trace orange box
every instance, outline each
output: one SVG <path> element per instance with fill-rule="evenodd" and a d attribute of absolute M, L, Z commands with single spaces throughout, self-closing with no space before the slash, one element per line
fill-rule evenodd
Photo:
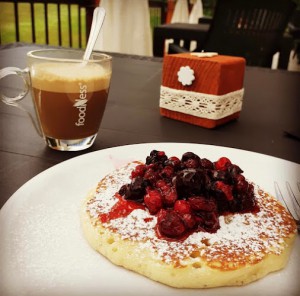
<path fill-rule="evenodd" d="M 160 94 L 160 113 L 164 116 L 208 128 L 213 128 L 239 117 L 242 106 L 243 95 L 244 91 L 243 86 L 245 67 L 245 58 L 219 55 L 215 53 L 183 53 L 181 54 L 172 54 L 164 57 L 162 82 Z M 209 55 L 204 58 L 203 55 Z"/>

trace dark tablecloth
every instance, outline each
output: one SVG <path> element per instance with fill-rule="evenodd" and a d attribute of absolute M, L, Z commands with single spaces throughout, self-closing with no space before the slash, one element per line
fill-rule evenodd
<path fill-rule="evenodd" d="M 0 170 L 1 174 L 0 183 L 0 207 L 24 183 L 40 172 L 62 161 L 88 152 L 106 148 L 129 144 L 153 142 L 183 142 L 208 144 L 242 149 L 261 153 L 300 163 L 300 141 L 287 135 L 285 131 L 298 129 L 300 121 L 300 73 L 251 67 L 247 67 L 244 81 L 245 93 L 241 117 L 237 120 L 212 130 L 161 117 L 159 111 L 159 100 L 162 70 L 162 59 L 113 54 L 113 74 L 110 92 L 107 106 L 99 133 L 94 145 L 90 149 L 80 152 L 61 152 L 52 150 L 46 147 L 42 139 L 36 134 L 28 117 L 20 110 L 0 103 Z M 24 68 L 26 63 L 25 55 L 29 50 L 37 49 L 38 45 L 15 44 L 0 47 L 0 67 L 13 66 Z M 0 85 L 5 91 L 12 92 L 19 85 L 6 78 Z M 24 104 L 30 106 L 30 95 L 27 95 Z"/>

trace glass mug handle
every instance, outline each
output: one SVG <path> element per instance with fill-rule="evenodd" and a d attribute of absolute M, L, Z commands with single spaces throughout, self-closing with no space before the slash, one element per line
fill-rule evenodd
<path fill-rule="evenodd" d="M 22 91 L 17 96 L 13 97 L 9 97 L 5 95 L 1 92 L 0 95 L 2 100 L 5 104 L 18 107 L 18 106 L 17 102 L 21 100 L 25 97 L 29 90 L 29 85 L 24 75 L 28 75 L 29 71 L 28 67 L 23 70 L 20 69 L 15 67 L 7 67 L 5 68 L 0 70 L 0 79 L 10 75 L 16 75 L 22 78 L 22 79 L 24 83 L 24 87 Z"/>
<path fill-rule="evenodd" d="M 22 91 L 17 95 L 13 97 L 6 96 L 1 90 L 0 93 L 0 97 L 3 103 L 7 104 L 7 105 L 16 107 L 27 113 L 31 120 L 37 132 L 41 137 L 42 135 L 41 131 L 39 127 L 36 123 L 33 117 L 29 111 L 28 111 L 17 102 L 21 101 L 27 95 L 30 86 L 27 79 L 29 74 L 29 70 L 28 68 L 22 69 L 15 67 L 7 67 L 0 70 L 0 80 L 5 77 L 11 75 L 16 75 L 20 77 L 23 81 L 24 85 Z"/>

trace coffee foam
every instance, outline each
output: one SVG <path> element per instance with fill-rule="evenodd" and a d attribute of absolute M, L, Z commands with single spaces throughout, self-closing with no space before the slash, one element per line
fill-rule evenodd
<path fill-rule="evenodd" d="M 87 86 L 88 92 L 99 91 L 99 90 L 108 89 L 111 75 L 111 71 L 98 64 L 94 63 L 87 64 L 81 63 L 40 63 L 32 66 L 30 71 L 31 75 L 32 85 L 35 88 L 47 91 L 74 93 L 79 93 L 79 83 L 83 84 Z"/>

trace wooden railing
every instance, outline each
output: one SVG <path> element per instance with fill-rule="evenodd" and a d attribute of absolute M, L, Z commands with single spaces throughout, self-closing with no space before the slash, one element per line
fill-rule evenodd
<path fill-rule="evenodd" d="M 167 10 L 167 0 L 149 0 L 150 17 L 150 21 L 152 29 L 157 26 L 165 23 L 166 22 Z"/>
<path fill-rule="evenodd" d="M 95 5 L 95 0 L 75 0 L 71 1 L 63 0 L 38 1 L 26 0 L 20 0 L 16 1 L 8 0 L 0 0 L 0 4 L 4 10 L 4 5 L 12 4 L 13 8 L 11 13 L 13 13 L 14 25 L 14 31 L 10 31 L 10 34 L 16 35 L 12 39 L 17 42 L 23 41 L 21 37 L 22 25 L 22 21 L 19 16 L 23 13 L 22 10 L 24 7 L 29 8 L 29 15 L 25 22 L 30 24 L 30 36 L 26 36 L 26 40 L 33 43 L 37 43 L 50 44 L 50 30 L 52 35 L 55 34 L 56 39 L 58 40 L 56 45 L 65 45 L 71 47 L 84 47 L 90 30 L 93 12 Z M 38 27 L 41 21 L 36 19 L 43 17 L 43 28 L 42 32 L 44 40 L 39 42 L 36 41 L 41 39 L 41 28 Z M 49 5 L 56 5 L 56 13 L 49 15 Z M 0 28 L 0 42 L 3 43 L 5 42 L 2 35 L 4 31 L 4 25 L 2 24 Z M 74 44 L 74 36 L 76 33 L 77 45 Z M 43 16 L 37 15 L 38 7 Z M 55 27 L 56 32 L 54 34 L 53 24 L 57 24 Z M 67 14 L 62 15 L 62 7 Z M 74 20 L 76 17 L 76 21 L 74 26 Z M 65 35 L 67 40 L 63 40 Z M 68 25 L 63 26 L 63 23 Z M 5 12 L 1 11 L 0 14 Z"/>
<path fill-rule="evenodd" d="M 94 8 L 99 5 L 99 0 L 12 0 L 0 0 L 0 44 L 15 42 L 24 42 L 42 44 L 56 45 L 70 47 L 85 48 L 90 30 Z M 149 0 L 151 23 L 152 28 L 165 22 L 167 7 L 167 0 Z"/>

